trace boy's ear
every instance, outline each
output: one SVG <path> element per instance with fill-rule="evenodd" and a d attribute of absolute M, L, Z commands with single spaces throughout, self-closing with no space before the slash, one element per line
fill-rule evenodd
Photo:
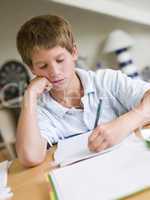
<path fill-rule="evenodd" d="M 73 59 L 75 62 L 78 58 L 78 50 L 76 45 L 74 45 L 73 48 L 72 53 Z"/>

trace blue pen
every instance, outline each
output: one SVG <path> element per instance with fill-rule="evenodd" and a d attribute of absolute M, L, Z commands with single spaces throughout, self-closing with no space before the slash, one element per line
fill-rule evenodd
<path fill-rule="evenodd" d="M 101 109 L 102 99 L 100 99 L 99 102 L 97 109 L 96 118 L 95 120 L 94 129 L 97 127 L 99 118 L 100 117 L 100 113 Z"/>

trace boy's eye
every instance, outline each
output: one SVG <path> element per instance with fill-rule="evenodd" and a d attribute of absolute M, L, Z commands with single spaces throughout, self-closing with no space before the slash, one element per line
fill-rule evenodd
<path fill-rule="evenodd" d="M 47 64 L 43 64 L 45 65 L 42 65 L 38 68 L 43 69 L 47 67 Z"/>
<path fill-rule="evenodd" d="M 59 59 L 58 58 L 57 63 L 60 63 L 64 61 L 64 59 Z"/>

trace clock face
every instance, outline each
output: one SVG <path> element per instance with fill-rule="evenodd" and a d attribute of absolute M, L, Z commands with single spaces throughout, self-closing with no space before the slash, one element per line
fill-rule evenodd
<path fill-rule="evenodd" d="M 14 61 L 9 61 L 2 65 L 2 66 L 0 69 L 0 92 L 2 96 L 3 94 L 3 100 L 11 100 L 18 97 L 22 96 L 30 80 L 30 78 L 27 70 L 23 64 L 17 61 L 16 61 L 12 60 Z"/>

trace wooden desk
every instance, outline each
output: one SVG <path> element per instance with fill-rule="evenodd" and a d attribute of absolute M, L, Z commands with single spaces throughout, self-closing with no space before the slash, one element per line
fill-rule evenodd
<path fill-rule="evenodd" d="M 50 200 L 48 193 L 48 184 L 46 180 L 47 172 L 53 168 L 50 164 L 50 162 L 52 159 L 52 153 L 55 150 L 53 149 L 54 150 L 50 153 L 51 152 L 48 152 L 46 159 L 43 164 L 40 165 L 36 167 L 30 168 L 24 168 L 20 163 L 18 159 L 14 160 L 10 168 L 8 175 L 8 185 L 11 187 L 14 194 L 13 198 L 10 200 Z"/>
<path fill-rule="evenodd" d="M 50 200 L 48 193 L 48 184 L 45 177 L 46 177 L 48 171 L 52 169 L 53 167 L 49 164 L 52 159 L 52 155 L 54 151 L 54 149 L 53 149 L 52 153 L 48 152 L 46 159 L 43 164 L 40 165 L 36 167 L 27 169 L 22 166 L 19 162 L 18 160 L 15 160 L 10 168 L 9 172 L 8 181 L 8 185 L 11 186 L 12 190 L 14 193 L 12 200 Z M 150 189 L 130 197 L 124 199 L 127 200 L 149 200 L 150 198 Z"/>

